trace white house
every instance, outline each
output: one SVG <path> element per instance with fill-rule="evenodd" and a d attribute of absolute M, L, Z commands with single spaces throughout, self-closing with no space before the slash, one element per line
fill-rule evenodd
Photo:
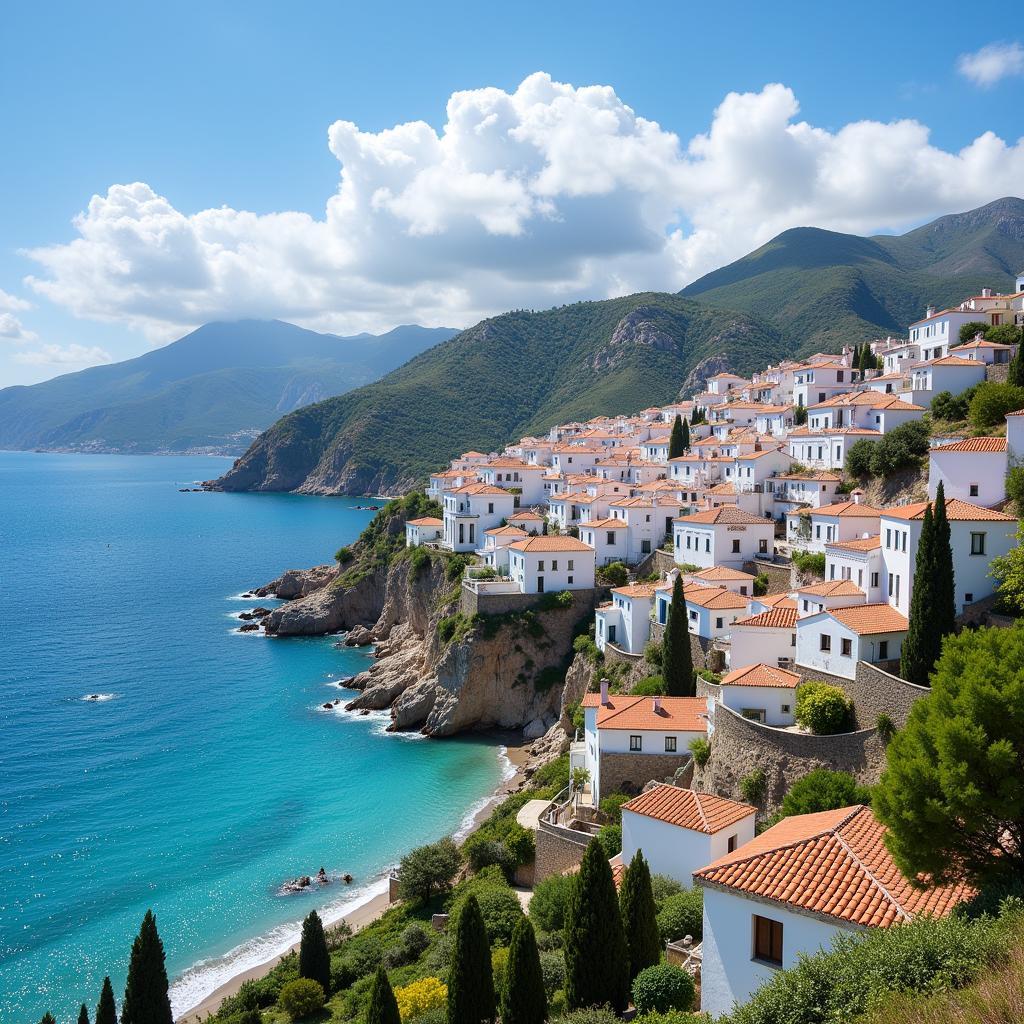
<path fill-rule="evenodd" d="M 851 390 L 852 385 L 860 379 L 860 372 L 838 362 L 831 361 L 801 367 L 795 371 L 794 378 L 793 398 L 796 405 L 808 407 L 821 403 L 834 396 Z"/>
<path fill-rule="evenodd" d="M 866 504 L 853 501 L 844 501 L 817 508 L 787 512 L 787 538 L 790 543 L 804 550 L 823 553 L 826 545 L 834 542 L 858 539 L 878 533 L 880 510 Z"/>
<path fill-rule="evenodd" d="M 921 352 L 920 345 L 916 343 L 907 343 L 895 346 L 887 350 L 884 355 L 884 376 L 905 376 L 909 367 L 921 361 Z"/>
<path fill-rule="evenodd" d="M 444 526 L 444 520 L 434 517 L 421 517 L 406 522 L 406 547 L 415 547 L 425 543 L 438 541 L 443 534 Z"/>
<path fill-rule="evenodd" d="M 936 312 L 934 307 L 929 307 L 924 318 L 911 324 L 908 331 L 910 342 L 919 345 L 921 362 L 949 355 L 950 347 L 958 344 L 960 327 L 969 322 L 989 319 L 974 312 L 962 311 L 958 309 L 947 309 Z"/>
<path fill-rule="evenodd" d="M 948 355 L 913 366 L 911 373 L 912 389 L 916 397 L 919 393 L 928 393 L 932 395 L 947 391 L 953 395 L 957 395 L 986 379 L 985 363 L 956 355 Z"/>
<path fill-rule="evenodd" d="M 866 603 L 873 604 L 883 601 L 882 583 L 881 537 L 877 535 L 872 537 L 826 545 L 826 580 L 850 580 L 866 594 Z"/>
<path fill-rule="evenodd" d="M 688 628 L 689 632 L 708 640 L 718 639 L 728 636 L 734 623 L 746 614 L 747 599 L 723 587 L 694 586 L 684 590 Z"/>
<path fill-rule="evenodd" d="M 482 482 L 509 490 L 514 493 L 518 492 L 519 500 L 517 504 L 532 505 L 545 500 L 544 476 L 548 468 L 544 465 L 530 464 L 520 459 L 510 458 L 497 458 L 478 468 L 478 475 Z"/>
<path fill-rule="evenodd" d="M 559 444 L 554 447 L 552 453 L 552 467 L 557 472 L 563 474 L 589 473 L 596 462 L 607 454 L 606 450 L 600 446 L 589 446 L 569 444 Z"/>
<path fill-rule="evenodd" d="M 655 595 L 655 583 L 635 583 L 612 589 L 612 600 L 596 609 L 595 641 L 599 649 L 604 652 L 606 644 L 611 644 L 628 653 L 641 654 L 650 637 L 651 610 Z"/>
<path fill-rule="evenodd" d="M 543 532 L 545 520 L 543 515 L 531 509 L 522 509 L 507 517 L 508 525 L 518 527 L 528 534 L 539 534 Z"/>
<path fill-rule="evenodd" d="M 884 434 L 905 423 L 920 420 L 926 411 L 924 407 L 906 401 L 892 394 L 881 394 L 871 390 L 841 394 L 811 407 L 808 412 L 807 429 L 812 433 L 825 429 L 835 429 L 847 427 L 876 430 Z"/>
<path fill-rule="evenodd" d="M 471 483 L 443 493 L 443 513 L 444 529 L 442 543 L 444 547 L 457 552 L 475 551 L 482 539 L 485 531 L 501 524 L 514 510 L 515 496 L 508 491 L 498 487 L 481 483 Z"/>
<path fill-rule="evenodd" d="M 815 614 L 819 611 L 867 603 L 865 592 L 851 581 L 839 579 L 826 581 L 807 586 L 796 591 L 794 597 L 796 601 L 799 616 Z"/>
<path fill-rule="evenodd" d="M 597 566 L 603 566 L 616 562 L 628 562 L 628 527 L 625 519 L 609 518 L 591 520 L 578 526 L 580 539 L 595 550 Z"/>
<path fill-rule="evenodd" d="M 744 717 L 774 727 L 785 727 L 794 725 L 795 691 L 801 680 L 800 674 L 760 662 L 730 671 L 722 678 L 720 686 L 720 702 Z"/>
<path fill-rule="evenodd" d="M 692 585 L 716 588 L 725 588 L 736 594 L 746 597 L 752 596 L 755 576 L 743 571 L 721 566 L 716 566 L 711 568 L 684 574 L 684 586 Z"/>
<path fill-rule="evenodd" d="M 759 557 L 772 558 L 774 551 L 774 524 L 772 520 L 756 516 L 732 506 L 723 506 L 715 509 L 677 518 L 673 521 L 674 559 L 679 564 L 693 564 L 703 568 L 710 568 L 717 565 L 741 569 L 744 563 Z"/>
<path fill-rule="evenodd" d="M 802 666 L 849 679 L 855 678 L 857 662 L 882 663 L 898 660 L 908 627 L 907 617 L 888 604 L 860 604 L 848 607 L 826 610 L 798 619 L 796 624 L 797 644 L 797 662 Z"/>
<path fill-rule="evenodd" d="M 955 607 L 958 613 L 965 607 L 994 593 L 994 581 L 989 575 L 991 559 L 1005 554 L 1016 545 L 1017 520 L 1010 516 L 957 498 L 947 498 L 946 513 L 949 522 L 955 586 Z M 927 502 L 918 502 L 887 510 L 881 514 L 880 525 L 884 599 L 905 615 L 909 613 L 911 589 L 916 561 L 917 547 Z"/>
<path fill-rule="evenodd" d="M 903 877 L 884 845 L 885 829 L 868 807 L 857 806 L 786 818 L 746 844 L 694 872 L 694 883 L 702 887 L 704 908 L 701 1010 L 716 1018 L 729 1013 L 736 1004 L 742 1004 L 778 970 L 794 967 L 799 956 L 830 949 L 837 934 L 860 935 L 868 927 L 888 927 L 925 915 L 943 917 L 971 893 L 964 884 L 923 888 L 913 886 Z"/>
<path fill-rule="evenodd" d="M 689 888 L 695 871 L 721 856 L 734 851 L 754 838 L 756 807 L 715 795 L 660 783 L 622 805 L 622 862 L 628 866 L 638 851 L 642 851 L 652 873 L 672 878 Z"/>
<path fill-rule="evenodd" d="M 1016 346 L 988 341 L 981 338 L 976 338 L 971 341 L 956 347 L 955 354 L 963 358 L 977 360 L 990 365 L 1008 363 L 1016 350 Z"/>
<path fill-rule="evenodd" d="M 840 470 L 844 468 L 847 452 L 859 440 L 880 441 L 883 435 L 881 431 L 867 428 L 855 428 L 846 427 L 813 431 L 803 428 L 792 431 L 789 436 L 789 451 L 792 459 L 809 467 Z"/>
<path fill-rule="evenodd" d="M 1024 463 L 1024 409 L 1008 413 L 1006 417 L 1008 457 L 1012 465 Z"/>
<path fill-rule="evenodd" d="M 508 575 L 510 559 L 508 547 L 514 542 L 523 539 L 527 536 L 523 530 L 510 525 L 485 530 L 483 547 L 476 552 L 484 565 L 504 575 Z"/>
<path fill-rule="evenodd" d="M 787 598 L 776 602 L 766 610 L 737 619 L 732 626 L 730 636 L 729 665 L 731 672 L 761 663 L 781 667 L 792 666 L 796 653 L 796 629 L 798 613 L 795 602 Z"/>
<path fill-rule="evenodd" d="M 958 498 L 981 506 L 993 506 L 1006 499 L 1005 482 L 1008 469 L 1007 442 L 1006 437 L 971 437 L 958 442 L 932 447 L 929 452 L 928 496 L 934 501 L 939 483 L 943 483 L 945 498 Z"/>
<path fill-rule="evenodd" d="M 774 516 L 781 519 L 787 512 L 807 507 L 821 507 L 832 503 L 838 496 L 842 478 L 838 473 L 819 471 L 814 473 L 785 473 L 769 479 L 765 484 L 765 489 L 771 493 L 774 501 Z"/>
<path fill-rule="evenodd" d="M 508 548 L 510 575 L 518 585 L 521 593 L 538 594 L 550 591 L 592 589 L 595 584 L 595 553 L 593 548 L 572 536 L 534 536 L 513 542 Z"/>

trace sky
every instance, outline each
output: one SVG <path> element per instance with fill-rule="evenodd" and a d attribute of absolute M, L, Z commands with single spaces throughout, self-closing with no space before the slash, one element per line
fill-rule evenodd
<path fill-rule="evenodd" d="M 675 290 L 791 227 L 805 224 L 858 233 L 897 231 L 1024 190 L 1024 36 L 1002 4 L 907 3 L 605 3 L 342 3 L 40 3 L 8 6 L 0 38 L 0 385 L 29 384 L 87 366 L 136 356 L 209 320 L 272 316 L 343 335 L 406 323 L 463 327 L 509 308 L 536 308 L 648 289 Z"/>

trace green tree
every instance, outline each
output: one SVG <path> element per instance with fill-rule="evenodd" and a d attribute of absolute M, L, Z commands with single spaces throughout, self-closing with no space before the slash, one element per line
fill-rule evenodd
<path fill-rule="evenodd" d="M 954 396 L 949 390 L 936 394 L 931 401 L 931 412 L 933 420 L 956 422 L 967 418 L 970 398 L 963 393 Z"/>
<path fill-rule="evenodd" d="M 871 471 L 871 458 L 876 442 L 862 438 L 852 444 L 847 452 L 845 469 L 849 476 L 860 478 L 869 475 Z"/>
<path fill-rule="evenodd" d="M 859 785 L 854 777 L 846 772 L 819 768 L 811 771 L 794 782 L 783 798 L 780 817 L 820 812 L 860 804 L 871 804 L 871 788 Z"/>
<path fill-rule="evenodd" d="M 524 917 L 515 926 L 510 941 L 506 974 L 506 983 L 502 991 L 500 1004 L 502 1024 L 544 1024 L 547 1016 L 548 1005 L 539 953 L 533 928 L 529 920 Z"/>
<path fill-rule="evenodd" d="M 969 406 L 969 421 L 974 428 L 980 430 L 988 430 L 1003 423 L 1007 413 L 1024 408 L 1024 388 L 1018 387 L 1002 382 L 986 381 L 979 385 L 972 396 Z"/>
<path fill-rule="evenodd" d="M 152 910 L 147 910 L 131 952 L 120 1024 L 174 1024 L 168 993 L 168 983 L 163 945 L 157 930 L 156 920 Z"/>
<path fill-rule="evenodd" d="M 683 455 L 685 450 L 684 443 L 682 421 L 681 415 L 677 414 L 674 419 L 669 439 L 668 458 L 672 459 Z"/>
<path fill-rule="evenodd" d="M 118 1024 L 117 1019 L 115 1001 L 111 982 L 109 977 L 105 976 L 95 1014 L 95 1024 Z"/>
<path fill-rule="evenodd" d="M 1008 471 L 1005 481 L 1005 489 L 1007 496 L 1015 502 L 1017 509 L 1018 517 L 1024 515 L 1024 465 L 1012 465 Z"/>
<path fill-rule="evenodd" d="M 313 979 L 297 978 L 283 985 L 278 996 L 278 1004 L 292 1021 L 304 1020 L 323 1008 L 326 1000 L 325 993 L 321 985 Z"/>
<path fill-rule="evenodd" d="M 794 411 L 794 426 L 801 426 L 805 424 L 807 420 L 807 408 L 802 403 L 795 406 Z"/>
<path fill-rule="evenodd" d="M 330 994 L 330 984 L 331 964 L 322 922 L 315 909 L 304 919 L 302 927 L 298 963 L 299 977 L 312 979 L 320 984 L 326 996 Z"/>
<path fill-rule="evenodd" d="M 629 998 L 629 955 L 610 865 L 601 843 L 595 837 L 587 846 L 567 904 L 565 918 L 566 1003 L 570 1010 L 607 1004 L 620 1014 L 626 1008 Z"/>
<path fill-rule="evenodd" d="M 1013 614 L 1024 615 L 1024 523 L 1020 523 L 1016 536 L 1017 544 L 1004 556 L 1000 556 L 993 559 L 990 566 L 990 573 L 997 581 L 997 590 L 1003 608 Z"/>
<path fill-rule="evenodd" d="M 404 900 L 415 902 L 427 902 L 436 895 L 448 891 L 461 865 L 461 855 L 453 840 L 448 836 L 439 841 L 413 849 L 401 860 L 399 870 L 399 896 Z"/>
<path fill-rule="evenodd" d="M 40 1024 L 56 1024 L 55 1018 L 47 1011 L 41 1019 Z"/>
<path fill-rule="evenodd" d="M 936 585 L 933 591 L 935 604 L 932 613 L 933 628 L 941 638 L 956 632 L 955 572 L 951 544 L 951 532 L 949 524 L 943 483 L 940 481 L 937 487 L 934 508 L 934 569 L 936 577 Z"/>
<path fill-rule="evenodd" d="M 914 465 L 929 452 L 929 427 L 924 421 L 911 421 L 900 425 L 883 435 L 881 439 L 870 443 L 872 448 L 870 465 L 871 473 L 877 476 L 885 476 L 904 468 Z"/>
<path fill-rule="evenodd" d="M 77 1024 L 90 1024 L 87 1006 L 83 1003 L 81 1004 L 78 1016 Z"/>
<path fill-rule="evenodd" d="M 400 1024 L 400 1016 L 396 999 L 386 972 L 382 966 L 378 966 L 372 983 L 366 1015 L 366 1024 Z"/>
<path fill-rule="evenodd" d="M 682 574 L 678 573 L 675 580 L 664 633 L 662 674 L 667 694 L 673 696 L 694 696 L 696 692 L 690 636 L 688 629 Z"/>
<path fill-rule="evenodd" d="M 447 1006 L 447 1024 L 489 1024 L 497 1017 L 490 949 L 485 925 L 476 897 L 470 894 L 462 903 L 458 911 L 453 930 L 452 964 L 448 981 Z"/>
<path fill-rule="evenodd" d="M 901 649 L 900 674 L 907 681 L 924 686 L 928 685 L 928 678 L 941 652 L 942 634 L 936 629 L 934 620 L 936 595 L 938 586 L 935 544 L 936 540 L 932 504 L 926 506 L 917 548 L 910 605 L 908 630 Z"/>
<path fill-rule="evenodd" d="M 978 884 L 1024 881 L 1024 774 L 1019 770 L 1024 756 L 1024 624 L 1009 629 L 987 628 L 948 637 L 932 677 L 932 691 L 913 705 L 906 725 L 892 738 L 887 749 L 887 766 L 874 792 L 873 807 L 888 829 L 887 846 L 908 879 L 927 874 L 937 885 L 964 877 Z"/>
<path fill-rule="evenodd" d="M 979 333 L 984 337 L 986 333 L 990 328 L 990 324 L 986 322 L 974 321 L 963 324 L 959 330 L 959 342 L 965 343 L 973 340 Z"/>
<path fill-rule="evenodd" d="M 997 344 L 1003 344 L 1010 345 L 1017 344 L 1020 340 L 1020 330 L 1013 324 L 1005 323 L 992 326 L 985 332 L 985 340 Z M 1011 379 L 1010 383 L 1015 383 Z"/>
<path fill-rule="evenodd" d="M 1021 350 L 1022 346 L 1019 344 L 1011 359 L 1008 368 L 1007 383 L 1015 387 L 1024 388 L 1024 361 Z M 1021 339 L 1018 337 L 1009 343 L 1018 343 Z"/>
<path fill-rule="evenodd" d="M 573 883 L 572 875 L 553 874 L 539 882 L 534 888 L 528 912 L 531 919 L 541 931 L 550 932 L 563 930 L 565 910 Z"/>
<path fill-rule="evenodd" d="M 682 423 L 682 431 L 683 447 L 684 451 L 688 451 L 691 446 L 691 441 L 689 425 L 687 421 L 683 418 Z"/>
<path fill-rule="evenodd" d="M 830 735 L 849 730 L 853 708 L 852 703 L 843 690 L 837 686 L 818 680 L 809 680 L 798 687 L 796 694 L 795 719 L 798 723 L 818 735 Z"/>
<path fill-rule="evenodd" d="M 619 904 L 629 951 L 630 969 L 630 979 L 635 978 L 643 969 L 660 961 L 662 948 L 657 921 L 657 912 L 653 895 L 650 872 L 642 851 L 638 848 L 625 872 L 619 894 Z"/>

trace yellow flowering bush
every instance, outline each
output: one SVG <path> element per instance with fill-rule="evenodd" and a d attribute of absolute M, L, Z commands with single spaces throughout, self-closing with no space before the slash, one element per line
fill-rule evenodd
<path fill-rule="evenodd" d="M 425 977 L 395 990 L 395 996 L 402 1021 L 410 1020 L 429 1010 L 444 1006 L 447 1000 L 447 986 L 435 977 Z"/>

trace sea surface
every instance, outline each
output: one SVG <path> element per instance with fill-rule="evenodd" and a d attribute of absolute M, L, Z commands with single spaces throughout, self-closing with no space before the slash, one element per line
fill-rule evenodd
<path fill-rule="evenodd" d="M 35 1024 L 48 1009 L 61 1023 L 73 1020 L 82 1001 L 94 1008 L 104 974 L 110 973 L 120 1002 L 131 941 L 147 908 L 154 908 L 166 950 L 175 1012 L 184 1011 L 240 970 L 264 961 L 294 941 L 300 919 L 314 906 L 334 912 L 381 888 L 381 873 L 408 849 L 456 829 L 500 781 L 505 766 L 495 745 L 477 740 L 432 741 L 384 734 L 385 718 L 321 710 L 321 703 L 346 693 L 336 683 L 368 665 L 366 652 L 334 647 L 337 638 L 279 639 L 237 633 L 237 614 L 258 603 L 239 595 L 285 570 L 329 561 L 336 548 L 353 541 L 371 516 L 351 499 L 181 492 L 177 489 L 223 473 L 227 461 L 215 458 L 66 455 L 0 452 L 0 1022 Z M 324 865 L 329 873 L 352 873 L 353 886 L 338 882 L 309 894 L 279 896 L 281 882 Z"/>

